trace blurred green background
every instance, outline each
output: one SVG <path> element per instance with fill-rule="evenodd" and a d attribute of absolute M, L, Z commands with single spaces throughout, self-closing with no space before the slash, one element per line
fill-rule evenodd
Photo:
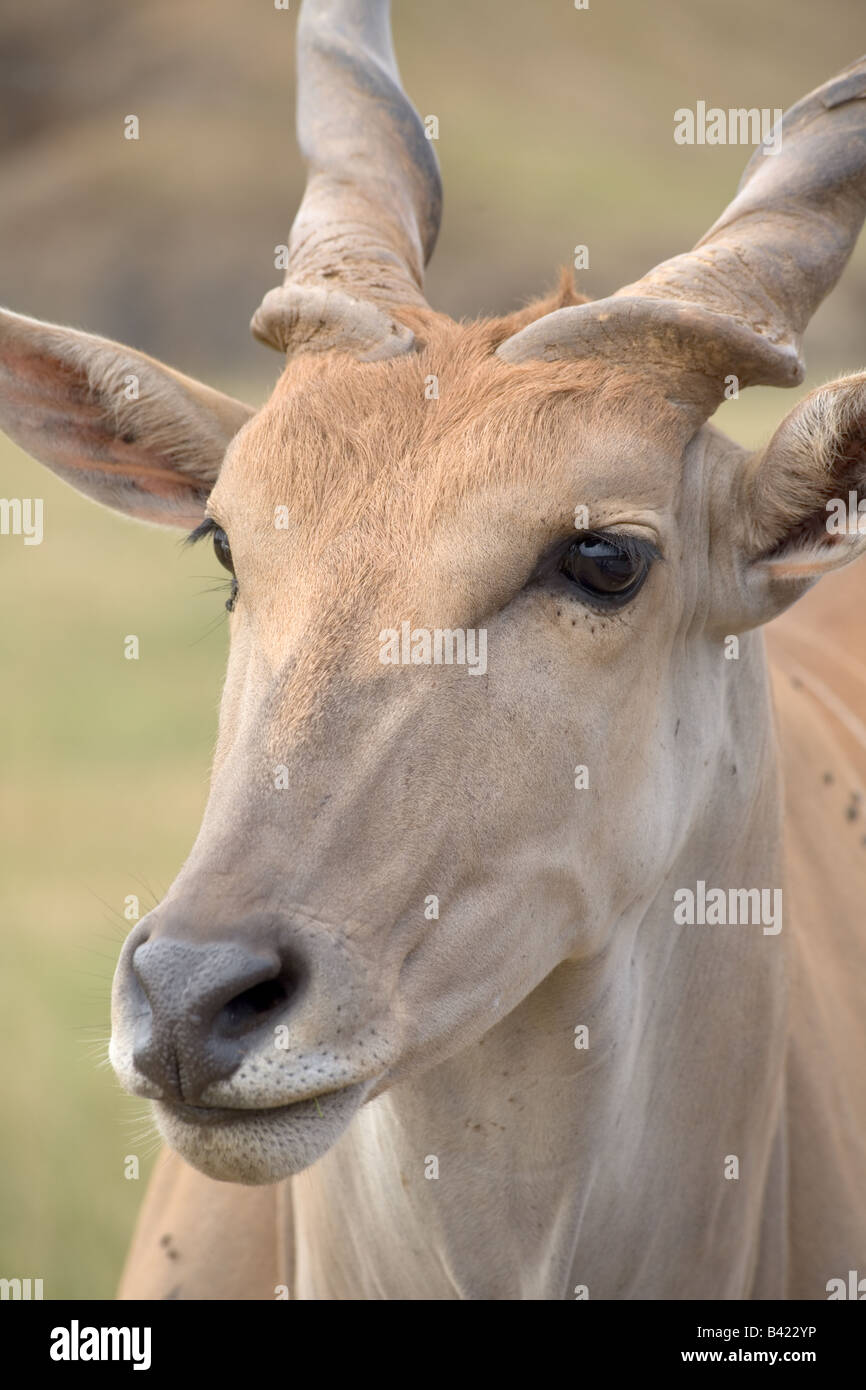
<path fill-rule="evenodd" d="M 176 533 L 137 525 L 80 498 L 0 438 L 0 496 L 45 498 L 45 540 L 39 547 L 0 537 L 0 707 L 3 719 L 0 854 L 3 1002 L 0 1044 L 5 1122 L 0 1133 L 0 1276 L 43 1277 L 46 1297 L 111 1297 L 155 1145 L 144 1105 L 123 1096 L 103 1065 L 113 964 L 128 924 L 122 916 L 126 895 L 138 894 L 143 914 L 167 887 L 194 838 L 204 801 L 225 652 L 222 592 L 206 592 L 223 575 L 208 551 L 181 552 Z M 273 268 L 273 246 L 285 239 L 304 179 L 292 135 L 294 12 L 275 11 L 272 0 L 153 0 L 135 8 L 107 0 L 4 0 L 0 31 L 0 303 L 121 339 L 255 403 L 263 401 L 279 370 L 279 357 L 253 343 L 245 327 L 262 294 L 281 278 Z M 436 4 L 398 2 L 393 26 L 405 84 L 422 115 L 438 115 L 447 213 L 427 288 L 432 303 L 456 315 L 507 311 L 550 284 L 578 242 L 591 248 L 582 289 L 602 295 L 697 240 L 735 190 L 747 150 L 674 145 L 673 111 L 696 103 L 783 108 L 866 50 L 863 0 L 687 0 L 593 0 L 587 12 L 567 0 L 437 0 Z M 810 384 L 865 365 L 866 245 L 860 245 L 841 288 L 817 316 L 807 339 Z M 797 395 L 755 390 L 724 406 L 716 420 L 744 443 L 760 442 Z M 142 1180 L 123 1178 L 125 1155 L 142 1157 Z M 121 138 L 127 114 L 141 118 L 140 142 Z M 124 637 L 139 636 L 140 660 L 124 660 Z"/>

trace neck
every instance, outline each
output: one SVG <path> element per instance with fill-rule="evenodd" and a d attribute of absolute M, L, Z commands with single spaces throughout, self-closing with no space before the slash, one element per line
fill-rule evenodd
<path fill-rule="evenodd" d="M 751 747 L 733 747 L 741 766 L 734 794 L 729 747 L 709 771 L 703 813 L 647 906 L 615 924 L 594 959 L 564 963 L 479 1043 L 365 1106 L 336 1148 L 294 1183 L 298 1298 L 504 1299 L 641 1298 L 743 1298 L 760 1288 L 772 1292 L 783 1275 L 767 1198 L 774 1185 L 786 1034 L 785 933 L 765 934 L 761 924 L 675 925 L 674 894 L 679 888 L 774 888 L 779 886 L 778 791 L 769 719 L 757 738 L 754 691 L 742 727 Z M 588 1047 L 575 1047 L 578 1025 L 588 1028 Z M 739 727 L 734 710 L 726 728 Z"/>

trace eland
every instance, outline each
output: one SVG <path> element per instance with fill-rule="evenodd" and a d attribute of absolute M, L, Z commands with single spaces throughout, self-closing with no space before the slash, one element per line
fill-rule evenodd
<path fill-rule="evenodd" d="M 353 1299 L 819 1299 L 866 1260 L 866 818 L 866 652 L 861 573 L 835 577 L 765 635 L 764 626 L 866 549 L 858 498 L 866 493 L 866 372 L 836 380 L 799 400 L 764 449 L 745 451 L 708 423 L 730 384 L 793 387 L 803 380 L 801 336 L 848 260 L 866 211 L 866 59 L 802 99 L 750 161 L 733 202 L 696 246 L 600 301 L 584 301 L 566 279 L 554 294 L 506 317 L 459 324 L 426 305 L 421 279 L 437 235 L 442 195 L 432 144 L 399 85 L 385 0 L 305 0 L 298 27 L 298 130 L 310 177 L 291 235 L 285 284 L 267 293 L 251 329 L 287 360 L 271 398 L 258 412 L 123 345 L 4 311 L 0 317 L 0 425 L 24 449 L 90 497 L 125 514 L 207 538 L 231 576 L 230 652 L 207 806 L 195 845 L 167 895 L 128 935 L 114 978 L 110 1058 L 125 1090 L 150 1100 L 164 1142 L 123 1277 L 121 1297 Z M 484 670 L 458 658 L 484 632 Z M 830 520 L 853 499 L 853 525 Z"/>

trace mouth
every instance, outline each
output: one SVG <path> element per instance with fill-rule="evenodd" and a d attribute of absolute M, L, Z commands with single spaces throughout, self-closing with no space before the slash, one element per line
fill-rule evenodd
<path fill-rule="evenodd" d="M 197 1106 L 179 1102 L 153 1101 L 156 1124 L 164 1140 L 191 1165 L 213 1179 L 252 1185 L 278 1182 L 310 1166 L 338 1141 L 373 1085 L 369 1080 L 272 1108 L 254 1109 Z"/>
<path fill-rule="evenodd" d="M 163 1109 L 178 1119 L 190 1124 L 206 1126 L 244 1122 L 250 1120 L 274 1120 L 290 1114 L 297 1118 L 303 1118 L 312 1113 L 324 1119 L 323 1106 L 329 1106 L 333 1099 L 356 1087 L 348 1087 L 315 1095 L 274 1107 L 257 1108 L 204 1106 L 178 1102 L 159 1102 Z"/>

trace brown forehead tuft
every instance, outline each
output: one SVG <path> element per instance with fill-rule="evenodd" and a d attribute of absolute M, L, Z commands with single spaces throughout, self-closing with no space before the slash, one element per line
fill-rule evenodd
<path fill-rule="evenodd" d="M 422 445 L 435 453 L 468 431 L 477 436 L 491 430 L 500 438 L 512 432 L 518 436 L 532 426 L 541 429 L 567 397 L 595 416 L 635 414 L 657 438 L 679 438 L 682 430 L 679 414 L 638 375 L 604 361 L 506 363 L 494 355 L 496 347 L 524 315 L 461 324 L 427 309 L 412 309 L 401 313 L 415 333 L 418 350 L 380 363 L 365 364 L 343 354 L 301 355 L 289 363 L 260 419 L 274 442 L 291 443 L 302 452 L 338 441 L 364 473 L 371 464 L 377 472 L 386 459 L 416 453 Z M 519 466 L 519 455 L 511 454 L 512 461 Z M 366 456 L 375 446 L 375 459 Z"/>

